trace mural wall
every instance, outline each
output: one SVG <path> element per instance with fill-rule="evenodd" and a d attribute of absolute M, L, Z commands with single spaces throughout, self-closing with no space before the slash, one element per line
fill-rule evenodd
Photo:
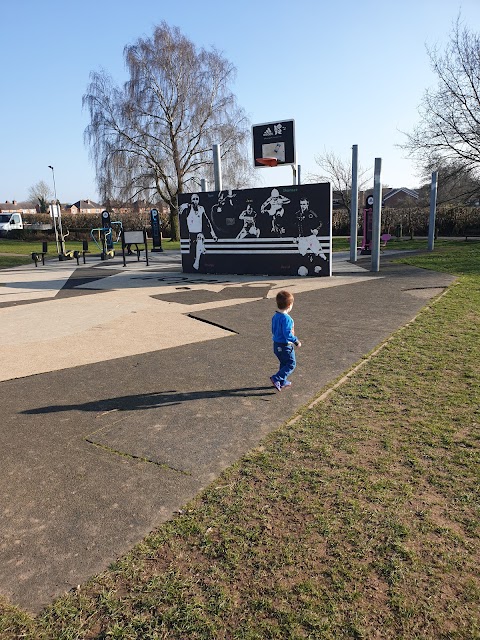
<path fill-rule="evenodd" d="M 331 236 L 332 204 L 330 183 L 300 185 L 214 192 L 202 192 L 179 195 L 179 215 L 183 272 L 191 273 L 331 276 Z"/>

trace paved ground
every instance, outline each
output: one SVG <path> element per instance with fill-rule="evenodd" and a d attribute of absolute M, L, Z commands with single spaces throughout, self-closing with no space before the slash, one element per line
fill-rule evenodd
<path fill-rule="evenodd" d="M 389 251 L 382 256 L 381 273 L 371 274 L 367 259 L 352 266 L 344 255 L 335 255 L 332 278 L 285 278 L 189 275 L 181 273 L 179 253 L 152 254 L 149 267 L 133 258 L 124 269 L 120 260 L 82 264 L 55 262 L 0 271 L 0 359 L 0 397 L 2 412 L 0 459 L 0 596 L 35 613 L 55 597 L 101 571 L 166 519 L 271 431 L 281 425 L 324 388 L 420 311 L 421 307 L 453 281 L 451 276 L 388 263 Z M 268 383 L 277 363 L 272 353 L 269 327 L 276 291 L 287 286 L 295 295 L 294 319 L 302 343 L 292 387 L 279 394 Z"/>

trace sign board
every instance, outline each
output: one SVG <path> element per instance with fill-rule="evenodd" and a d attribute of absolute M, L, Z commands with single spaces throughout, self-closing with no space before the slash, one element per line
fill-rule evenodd
<path fill-rule="evenodd" d="M 182 263 L 183 271 L 187 273 L 331 276 L 331 240 L 332 200 L 330 183 L 301 185 L 270 187 L 251 189 L 180 194 L 178 198 Z"/>
<path fill-rule="evenodd" d="M 144 230 L 139 230 L 123 231 L 122 236 L 122 243 L 123 265 L 126 266 L 126 258 L 125 249 L 128 249 L 128 255 L 132 255 L 131 249 L 131 245 L 134 244 L 136 248 L 137 260 L 140 261 L 140 250 L 138 246 L 140 244 L 144 245 L 146 264 L 149 265 L 148 254 L 147 237 L 145 228 Z"/>
<path fill-rule="evenodd" d="M 295 131 L 294 120 L 286 120 L 253 125 L 252 130 L 254 166 L 260 168 L 266 166 L 257 161 L 260 158 L 275 158 L 279 166 L 287 164 L 296 165 L 295 142 Z"/>
<path fill-rule="evenodd" d="M 57 219 L 61 217 L 61 212 L 60 205 L 56 204 L 50 204 L 49 207 L 49 213 L 51 218 Z"/>
<path fill-rule="evenodd" d="M 127 246 L 127 244 L 144 244 L 145 240 L 144 231 L 124 231 L 123 234 L 124 242 Z"/>

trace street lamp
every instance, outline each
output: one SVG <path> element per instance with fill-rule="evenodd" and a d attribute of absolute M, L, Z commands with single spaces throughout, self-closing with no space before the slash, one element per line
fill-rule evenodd
<path fill-rule="evenodd" d="M 50 165 L 48 165 L 48 169 L 49 167 L 52 171 L 53 181 L 54 188 L 55 204 L 57 203 L 57 199 L 56 190 L 55 180 L 54 167 Z"/>
<path fill-rule="evenodd" d="M 197 184 L 199 186 L 200 186 L 202 192 L 206 192 L 208 189 L 208 183 L 206 179 L 202 177 L 201 181 L 194 177 L 191 177 L 190 180 L 191 180 Z"/>

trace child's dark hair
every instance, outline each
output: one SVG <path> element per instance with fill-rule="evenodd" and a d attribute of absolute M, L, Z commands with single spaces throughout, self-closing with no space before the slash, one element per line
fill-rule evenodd
<path fill-rule="evenodd" d="M 281 290 L 283 291 L 278 292 L 276 296 L 276 300 L 277 306 L 279 310 L 285 310 L 293 304 L 294 300 L 294 295 L 289 292 L 285 290 Z"/>

